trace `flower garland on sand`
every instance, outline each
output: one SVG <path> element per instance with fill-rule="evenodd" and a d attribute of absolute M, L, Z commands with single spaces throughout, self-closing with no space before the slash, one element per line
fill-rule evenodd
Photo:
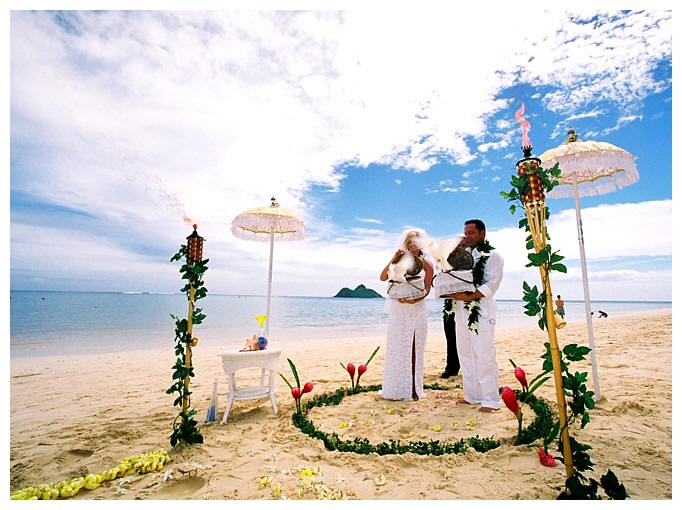
<path fill-rule="evenodd" d="M 333 451 L 348 452 L 367 455 L 374 453 L 381 455 L 412 453 L 420 455 L 431 455 L 458 454 L 465 453 L 470 447 L 482 454 L 501 445 L 494 437 L 481 438 L 477 435 L 473 437 L 463 438 L 453 443 L 438 441 L 413 441 L 405 442 L 393 439 L 372 445 L 367 438 L 357 437 L 351 440 L 343 440 L 334 432 L 328 433 L 316 427 L 314 423 L 307 418 L 307 411 L 315 407 L 338 406 L 345 397 L 362 393 L 380 391 L 382 385 L 361 386 L 357 385 L 351 389 L 343 387 L 331 393 L 324 393 L 309 400 L 304 406 L 304 412 L 295 412 L 292 416 L 292 423 L 305 434 L 311 437 L 322 441 L 326 449 Z M 523 443 L 530 443 L 547 435 L 552 424 L 551 415 L 548 404 L 542 399 L 533 398 L 526 401 L 537 417 L 523 432 Z M 437 383 L 425 385 L 424 389 L 442 390 L 447 389 Z M 437 431 L 441 428 L 437 426 L 432 429 Z M 347 428 L 347 424 L 342 424 L 341 428 Z M 391 414 L 388 408 L 386 414 Z"/>
<path fill-rule="evenodd" d="M 475 248 L 481 255 L 475 264 L 472 270 L 473 282 L 477 289 L 483 282 L 483 278 L 486 264 L 489 258 L 489 253 L 495 248 L 486 240 L 482 240 Z M 480 316 L 480 299 L 464 302 L 464 309 L 469 313 L 468 324 L 468 329 L 477 333 L 478 335 L 478 323 Z"/>
<path fill-rule="evenodd" d="M 76 495 L 81 488 L 92 490 L 96 489 L 103 483 L 124 476 L 148 473 L 161 470 L 163 466 L 172 460 L 163 448 L 154 452 L 131 456 L 124 459 L 115 467 L 97 474 L 91 473 L 84 477 L 75 478 L 70 481 L 65 480 L 57 483 L 43 484 L 33 487 L 28 487 L 11 493 L 11 500 L 50 500 L 70 498 Z"/>

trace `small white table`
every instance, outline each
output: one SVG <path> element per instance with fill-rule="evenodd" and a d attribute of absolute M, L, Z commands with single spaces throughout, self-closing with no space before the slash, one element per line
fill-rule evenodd
<path fill-rule="evenodd" d="M 221 354 L 223 368 L 228 380 L 227 407 L 220 424 L 225 424 L 234 400 L 260 399 L 269 396 L 275 416 L 278 412 L 275 398 L 275 373 L 278 367 L 281 353 L 281 349 L 266 349 L 258 351 L 228 351 Z M 238 389 L 236 385 L 235 374 L 240 369 L 253 367 L 262 368 L 260 385 Z M 265 382 L 265 374 L 266 370 L 270 371 L 267 386 Z"/>

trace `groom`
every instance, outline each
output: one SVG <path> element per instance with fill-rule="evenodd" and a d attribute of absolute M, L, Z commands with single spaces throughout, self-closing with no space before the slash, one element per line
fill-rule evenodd
<path fill-rule="evenodd" d="M 455 300 L 456 342 L 461 368 L 464 397 L 458 404 L 480 404 L 479 412 L 492 412 L 500 407 L 498 388 L 498 370 L 494 342 L 496 307 L 494 295 L 499 287 L 503 274 L 504 259 L 485 241 L 486 231 L 483 221 L 476 219 L 465 221 L 464 234 L 464 246 L 474 257 L 474 267 L 473 272 L 476 291 L 472 293 L 462 292 L 445 296 Z"/>

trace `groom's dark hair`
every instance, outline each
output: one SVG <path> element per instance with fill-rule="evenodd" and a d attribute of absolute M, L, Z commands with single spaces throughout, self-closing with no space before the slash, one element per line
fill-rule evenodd
<path fill-rule="evenodd" d="M 485 231 L 486 229 L 485 225 L 483 221 L 479 219 L 470 219 L 465 222 L 465 225 L 472 224 L 474 224 L 478 231 Z"/>

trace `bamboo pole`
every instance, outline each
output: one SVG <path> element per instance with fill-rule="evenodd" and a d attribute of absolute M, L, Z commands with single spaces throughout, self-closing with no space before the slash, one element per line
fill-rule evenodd
<path fill-rule="evenodd" d="M 543 264 L 540 268 L 543 289 L 546 295 L 545 308 L 547 322 L 546 326 L 550 345 L 550 352 L 553 366 L 553 370 L 563 449 L 564 460 L 567 478 L 571 477 L 574 471 L 567 419 L 566 402 L 563 387 L 562 373 L 559 348 L 554 317 L 553 302 L 550 279 L 546 268 Z M 546 247 L 546 228 L 545 219 L 546 213 L 544 202 L 539 203 L 535 201 L 531 204 L 524 204 L 529 226 L 533 240 L 534 249 L 537 254 Z"/>
<path fill-rule="evenodd" d="M 188 315 L 187 335 L 192 339 L 192 320 L 194 308 L 194 295 L 195 291 L 194 287 L 190 284 L 189 294 Z M 190 378 L 188 374 L 184 380 L 184 391 L 185 393 L 183 397 L 183 414 L 186 416 L 189 404 L 189 392 Z M 191 359 L 192 353 L 191 346 L 191 342 L 186 344 L 185 355 L 185 368 L 188 369 L 191 367 Z"/>

